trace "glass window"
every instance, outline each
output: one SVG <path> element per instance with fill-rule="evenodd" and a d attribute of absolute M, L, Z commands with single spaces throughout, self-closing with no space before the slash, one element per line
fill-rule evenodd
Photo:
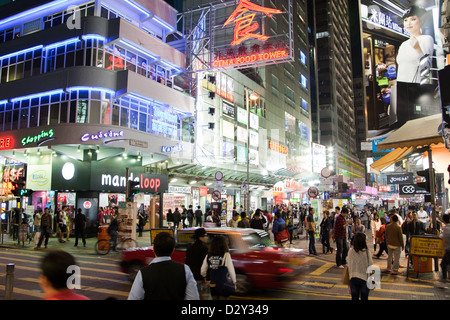
<path fill-rule="evenodd" d="M 79 100 L 77 104 L 77 123 L 87 123 L 87 118 L 88 104 L 88 100 Z M 80 93 L 82 92 L 84 91 L 80 91 Z"/>
<path fill-rule="evenodd" d="M 48 109 L 48 105 L 42 105 L 40 106 L 39 115 L 39 126 L 47 126 L 48 124 L 48 113 L 49 113 Z"/>
<path fill-rule="evenodd" d="M 37 127 L 38 125 L 38 107 L 32 107 L 31 109 L 30 107 L 29 117 L 30 121 L 29 125 L 30 129 L 32 127 Z"/>
<path fill-rule="evenodd" d="M 28 122 L 29 108 L 24 108 L 20 110 L 20 129 L 28 128 Z"/>
<path fill-rule="evenodd" d="M 112 125 L 119 125 L 119 120 L 120 122 L 119 116 L 120 110 L 120 106 L 116 105 L 113 105 L 112 120 Z"/>
<path fill-rule="evenodd" d="M 147 122 L 147 118 L 146 114 L 142 113 L 139 113 L 139 129 L 140 131 L 144 131 L 145 133 L 146 129 Z"/>
<path fill-rule="evenodd" d="M 128 127 L 128 121 L 129 113 L 129 109 L 125 108 L 122 107 L 120 110 L 120 126 L 124 127 Z"/>
<path fill-rule="evenodd" d="M 59 103 L 54 103 L 50 105 L 50 123 L 48 124 L 58 124 L 59 120 Z"/>
<path fill-rule="evenodd" d="M 75 123 L 76 122 L 77 106 L 77 101 L 70 101 L 69 119 L 70 124 L 71 123 Z"/>
<path fill-rule="evenodd" d="M 102 101 L 101 104 L 101 120 L 100 120 L 102 124 L 107 124 L 107 125 L 111 124 L 111 108 L 110 103 Z"/>
<path fill-rule="evenodd" d="M 60 112 L 59 119 L 60 123 L 67 123 L 68 119 L 67 120 L 68 112 L 68 102 L 64 101 L 65 102 L 61 102 L 60 108 Z"/>

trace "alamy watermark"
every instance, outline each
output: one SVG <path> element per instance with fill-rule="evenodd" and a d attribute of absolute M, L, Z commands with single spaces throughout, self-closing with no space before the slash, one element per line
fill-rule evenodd
<path fill-rule="evenodd" d="M 371 290 L 376 289 L 381 289 L 381 271 L 379 267 L 375 265 L 372 265 L 368 267 L 366 272 L 369 276 L 366 283 L 368 288 Z"/>
<path fill-rule="evenodd" d="M 72 30 L 73 29 L 81 29 L 81 13 L 79 9 L 79 7 L 75 6 L 71 5 L 73 6 L 69 6 L 66 11 L 69 14 L 71 14 L 68 19 L 66 23 L 67 28 Z"/>
<path fill-rule="evenodd" d="M 68 278 L 66 282 L 67 288 L 72 290 L 75 289 L 81 289 L 81 270 L 79 266 L 75 265 L 70 265 L 67 269 L 66 273 L 71 275 Z"/>

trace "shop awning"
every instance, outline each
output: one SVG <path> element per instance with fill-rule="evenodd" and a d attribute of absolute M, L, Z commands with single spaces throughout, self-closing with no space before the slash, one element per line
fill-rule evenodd
<path fill-rule="evenodd" d="M 393 164 L 397 162 L 402 160 L 410 155 L 416 149 L 413 147 L 405 147 L 401 148 L 397 148 L 381 158 L 370 165 L 370 171 L 373 173 L 379 174 L 384 170 Z"/>
<path fill-rule="evenodd" d="M 428 146 L 435 144 L 444 143 L 442 136 L 438 133 L 438 129 L 442 122 L 442 114 L 438 114 L 408 121 L 406 123 L 378 145 L 378 151 L 390 149 L 394 148 L 398 149 L 399 148 L 412 147 L 416 148 Z"/>

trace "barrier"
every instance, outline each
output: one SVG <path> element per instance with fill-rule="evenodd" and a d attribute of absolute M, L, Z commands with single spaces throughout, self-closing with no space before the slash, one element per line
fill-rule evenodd
<path fill-rule="evenodd" d="M 432 258 L 438 259 L 444 257 L 443 241 L 441 238 L 435 235 L 421 235 L 419 236 L 411 236 L 411 248 L 408 257 L 407 279 L 409 276 L 409 267 L 410 263 L 412 263 L 417 274 L 417 279 L 420 272 L 432 272 Z M 424 264 L 421 266 L 422 262 Z"/>

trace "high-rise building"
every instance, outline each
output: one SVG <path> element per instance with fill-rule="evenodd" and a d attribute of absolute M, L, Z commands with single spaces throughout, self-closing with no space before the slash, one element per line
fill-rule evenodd
<path fill-rule="evenodd" d="M 252 209 L 265 207 L 284 200 L 299 201 L 307 189 L 307 185 L 301 186 L 300 178 L 304 182 L 312 177 L 311 143 L 312 139 L 312 96 L 313 92 L 310 74 L 313 66 L 308 36 L 308 1 L 265 0 L 267 1 L 251 1 L 251 3 L 269 8 L 276 8 L 285 13 L 291 12 L 293 18 L 292 22 L 286 17 L 260 20 L 267 35 L 277 35 L 288 34 L 292 30 L 293 61 L 264 66 L 239 68 L 232 70 L 204 72 L 199 87 L 202 92 L 197 101 L 197 128 L 205 128 L 197 131 L 195 156 L 200 168 L 209 167 L 208 172 L 220 169 L 225 173 L 225 180 L 236 186 L 245 184 L 250 175 L 251 205 Z M 182 11 L 189 17 L 194 15 L 204 8 L 205 15 L 213 11 L 215 4 L 219 7 L 225 5 L 224 1 L 211 2 L 204 0 L 184 0 Z M 273 198 L 270 195 L 273 185 L 284 180 L 296 181 L 295 188 L 277 188 Z M 214 17 L 224 23 L 235 7 L 233 7 L 224 13 L 217 11 Z M 245 204 L 245 200 L 237 188 L 236 203 Z M 221 29 L 223 25 L 217 26 L 211 25 L 212 30 Z M 204 37 L 217 40 L 218 35 Z M 247 175 L 247 159 L 249 163 L 249 175 Z M 205 129 L 210 127 L 214 122 L 214 130 Z M 202 174 L 199 169 L 191 174 Z M 208 112 L 214 107 L 215 113 Z M 215 93 L 211 99 L 210 91 Z M 177 171 L 186 171 L 182 167 Z M 249 127 L 246 125 L 250 117 Z M 236 1 L 235 6 L 241 2 Z"/>
<path fill-rule="evenodd" d="M 334 163 L 335 173 L 350 179 L 365 176 L 365 170 L 357 156 L 356 136 L 357 130 L 357 125 L 355 121 L 355 103 L 350 41 L 349 9 L 347 0 L 319 0 L 315 2 L 318 65 L 319 101 L 321 143 L 334 153 Z"/>

